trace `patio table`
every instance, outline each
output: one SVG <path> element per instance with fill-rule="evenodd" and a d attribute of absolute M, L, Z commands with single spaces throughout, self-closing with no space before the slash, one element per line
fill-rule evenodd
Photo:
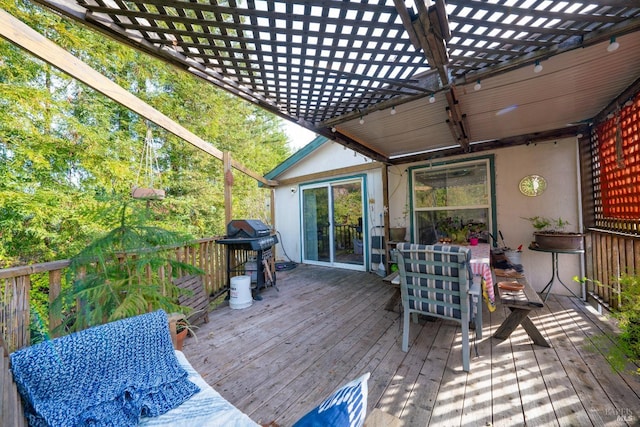
<path fill-rule="evenodd" d="M 518 325 L 522 325 L 526 332 L 535 344 L 544 347 L 551 347 L 549 343 L 542 334 L 529 317 L 531 311 L 544 307 L 544 303 L 537 294 L 524 277 L 516 279 L 497 276 L 498 284 L 498 290 L 501 304 L 509 308 L 510 312 L 509 316 L 504 320 L 495 333 L 493 337 L 504 340 L 509 337 Z M 513 290 L 500 288 L 500 281 L 512 282 L 516 281 L 523 286 L 523 290 Z"/>

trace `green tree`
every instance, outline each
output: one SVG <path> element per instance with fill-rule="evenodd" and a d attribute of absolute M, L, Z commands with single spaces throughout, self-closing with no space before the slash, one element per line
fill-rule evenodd
<path fill-rule="evenodd" d="M 126 198 L 134 185 L 147 128 L 151 126 L 162 185 L 168 194 L 165 201 L 148 204 L 157 225 L 191 234 L 198 237 L 220 234 L 224 231 L 223 175 L 221 162 L 152 124 L 132 112 L 7 42 L 0 40 L 0 267 L 66 258 L 76 253 L 96 235 L 106 230 L 106 225 L 92 214 L 107 201 Z M 233 157 L 259 173 L 266 173 L 290 154 L 278 118 L 205 82 L 123 45 L 107 40 L 104 36 L 26 1 L 0 0 L 1 7 L 162 112 L 223 151 L 230 151 Z M 258 217 L 268 193 L 253 180 L 235 173 L 234 191 L 234 215 Z"/>

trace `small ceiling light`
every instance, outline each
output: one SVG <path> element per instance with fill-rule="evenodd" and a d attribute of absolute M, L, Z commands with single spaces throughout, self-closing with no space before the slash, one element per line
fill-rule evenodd
<path fill-rule="evenodd" d="M 435 95 L 436 94 L 432 93 L 429 98 L 429 103 L 434 103 L 436 100 Z"/>
<path fill-rule="evenodd" d="M 361 115 L 359 122 L 362 126 L 364 123 L 364 119 Z"/>
<path fill-rule="evenodd" d="M 394 105 L 391 109 L 390 113 L 391 115 L 395 115 L 396 114 L 396 110 Z"/>
<path fill-rule="evenodd" d="M 479 79 L 478 79 L 475 85 L 474 86 L 474 90 L 477 91 L 481 89 L 481 83 Z"/>
<path fill-rule="evenodd" d="M 536 60 L 535 63 L 534 69 L 534 73 L 539 73 L 543 70 L 543 66 L 541 65 L 539 60 Z"/>
<path fill-rule="evenodd" d="M 612 52 L 618 49 L 620 45 L 619 44 L 616 40 L 616 37 L 611 37 L 610 39 L 610 43 L 607 48 L 607 49 L 608 52 Z"/>
<path fill-rule="evenodd" d="M 331 132 L 335 133 L 336 131 L 336 127 L 335 126 L 331 128 Z"/>

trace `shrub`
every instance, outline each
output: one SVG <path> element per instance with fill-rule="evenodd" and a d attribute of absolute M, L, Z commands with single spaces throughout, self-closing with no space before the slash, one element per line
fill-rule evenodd
<path fill-rule="evenodd" d="M 617 286 L 608 286 L 598 281 L 585 278 L 580 279 L 576 276 L 573 280 L 583 283 L 589 281 L 593 282 L 597 287 L 608 287 L 612 293 L 619 293 L 619 306 L 612 310 L 612 316 L 617 320 L 620 331 L 618 335 L 613 337 L 616 347 L 612 349 L 606 357 L 614 370 L 621 372 L 628 360 L 637 365 L 640 365 L 640 275 L 623 274 L 617 281 L 619 285 L 619 292 Z M 604 340 L 601 340 L 596 337 L 596 343 L 603 344 Z M 636 369 L 636 374 L 640 374 L 640 367 Z"/>

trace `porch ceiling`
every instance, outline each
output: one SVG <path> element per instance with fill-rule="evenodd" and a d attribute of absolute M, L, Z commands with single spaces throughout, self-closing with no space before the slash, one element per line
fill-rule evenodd
<path fill-rule="evenodd" d="M 455 0 L 430 2 L 393 0 L 333 1 L 328 0 L 219 2 L 212 0 L 35 0 L 40 3 L 166 61 L 285 118 L 379 160 L 393 163 L 496 146 L 496 140 L 517 143 L 539 136 L 555 137 L 578 133 L 581 124 L 595 116 L 639 78 L 640 62 L 640 7 L 633 1 L 605 1 L 585 4 L 536 0 L 479 1 Z M 611 54 L 606 47 L 614 36 L 621 47 Z M 532 72 L 536 60 L 545 68 L 539 73 Z M 480 79 L 482 88 L 476 92 L 474 85 Z"/>

